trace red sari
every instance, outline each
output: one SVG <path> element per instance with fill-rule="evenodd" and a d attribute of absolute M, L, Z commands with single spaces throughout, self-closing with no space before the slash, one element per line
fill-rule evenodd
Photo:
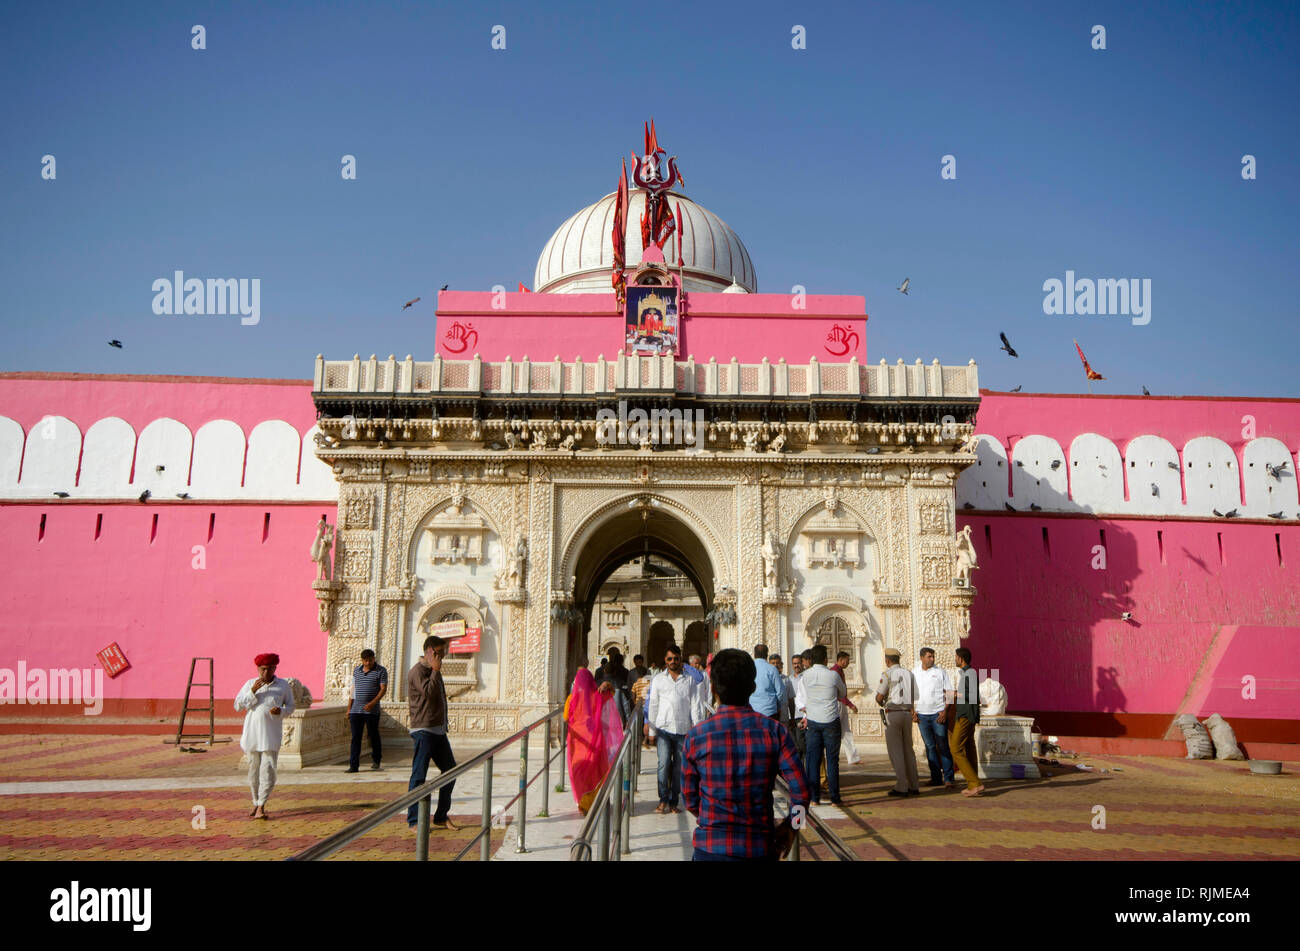
<path fill-rule="evenodd" d="M 592 673 L 585 668 L 579 668 L 567 706 L 566 716 L 569 724 L 567 755 L 572 794 L 581 811 L 585 814 L 597 790 L 614 762 L 622 737 L 623 730 L 616 702 L 612 694 L 598 692 Z"/>

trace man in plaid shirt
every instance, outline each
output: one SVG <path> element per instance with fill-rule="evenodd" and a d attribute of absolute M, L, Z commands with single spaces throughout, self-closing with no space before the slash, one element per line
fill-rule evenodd
<path fill-rule="evenodd" d="M 782 724 L 753 710 L 747 701 L 755 689 L 756 669 L 753 659 L 743 651 L 728 648 L 715 655 L 711 671 L 713 688 L 721 701 L 715 715 L 691 728 L 683 745 L 682 792 L 686 808 L 699 819 L 693 840 L 695 861 L 777 860 L 789 851 L 795 832 L 788 817 L 776 826 L 773 820 L 773 789 L 778 772 L 790 787 L 791 815 L 806 815 L 810 796 L 806 776 L 790 734 Z"/>

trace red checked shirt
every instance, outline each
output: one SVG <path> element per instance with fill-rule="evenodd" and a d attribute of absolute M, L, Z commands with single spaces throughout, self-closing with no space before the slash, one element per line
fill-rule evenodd
<path fill-rule="evenodd" d="M 774 838 L 773 789 L 778 772 L 789 786 L 792 811 L 801 805 L 806 810 L 810 799 L 807 780 L 790 734 L 782 724 L 745 706 L 721 705 L 715 715 L 693 727 L 685 737 L 682 756 L 682 791 L 686 808 L 699 819 L 693 841 L 695 848 L 714 854 L 750 857 L 764 857 L 772 851 Z"/>

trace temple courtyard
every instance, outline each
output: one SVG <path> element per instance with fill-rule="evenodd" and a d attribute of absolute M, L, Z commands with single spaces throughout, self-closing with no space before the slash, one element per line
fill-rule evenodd
<path fill-rule="evenodd" d="M 842 770 L 843 811 L 825 804 L 816 811 L 861 860 L 986 859 L 1083 860 L 1248 860 L 1300 858 L 1300 763 L 1286 763 L 1280 776 L 1253 776 L 1245 763 L 1111 756 L 1063 759 L 1037 780 L 989 780 L 984 796 L 969 801 L 952 790 L 924 788 L 920 798 L 894 800 L 885 795 L 894 783 L 883 751 Z M 248 820 L 248 794 L 237 743 L 220 743 L 202 753 L 181 753 L 155 736 L 2 735 L 0 744 L 0 859 L 266 860 L 287 858 L 405 792 L 410 754 L 395 749 L 382 771 L 344 775 L 342 765 L 282 771 L 264 822 Z M 558 763 L 552 766 L 549 818 L 534 818 L 541 807 L 541 780 L 530 786 L 525 855 L 518 854 L 517 823 L 504 821 L 491 831 L 493 860 L 566 860 L 581 823 L 570 793 L 553 791 Z M 690 815 L 656 816 L 654 752 L 646 750 L 642 763 L 629 860 L 682 860 L 690 857 Z M 432 833 L 430 859 L 452 859 L 478 832 L 482 800 L 481 769 L 455 789 L 452 816 L 461 829 Z M 330 859 L 411 859 L 414 837 L 397 817 Z M 495 761 L 494 810 L 505 804 L 517 789 L 518 757 L 512 750 Z M 802 860 L 833 859 L 813 835 L 802 851 Z M 540 767 L 539 747 L 530 754 L 531 773 Z M 462 762 L 473 753 L 457 749 Z M 465 858 L 478 859 L 477 846 Z"/>

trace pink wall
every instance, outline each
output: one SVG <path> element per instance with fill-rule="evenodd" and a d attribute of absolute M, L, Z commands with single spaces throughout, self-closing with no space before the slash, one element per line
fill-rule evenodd
<path fill-rule="evenodd" d="M 485 360 L 498 361 L 506 358 L 550 361 L 557 355 L 564 360 L 614 359 L 624 345 L 623 315 L 617 313 L 613 294 L 537 294 L 446 291 L 439 294 L 436 352 L 445 358 L 466 359 L 477 353 Z M 738 360 L 745 363 L 775 362 L 806 363 L 813 355 L 823 362 L 846 362 L 856 355 L 861 364 L 867 360 L 865 298 L 856 296 L 808 295 L 805 309 L 793 309 L 791 295 L 698 293 L 687 293 L 687 307 L 682 323 L 680 359 L 693 355 L 698 362 Z M 494 298 L 505 306 L 493 309 Z"/>
<path fill-rule="evenodd" d="M 262 380 L 224 378 L 38 373 L 0 373 L 0 415 L 14 419 L 27 431 L 45 415 L 61 415 L 76 423 L 83 432 L 99 419 L 112 416 L 121 417 L 137 431 L 159 417 L 172 417 L 194 431 L 212 419 L 229 419 L 247 432 L 264 419 L 283 419 L 304 434 L 314 423 L 317 415 L 311 397 L 311 380 Z"/>
<path fill-rule="evenodd" d="M 1123 736 L 1143 714 L 1218 713 L 1237 720 L 1300 721 L 1300 527 L 1293 521 L 1239 521 L 1180 518 L 1099 518 L 1091 516 L 958 511 L 958 528 L 969 524 L 979 560 L 970 641 L 976 668 L 999 668 L 1014 712 L 1070 711 L 1092 715 L 1085 729 L 1068 729 L 1064 722 L 1052 732 Z M 1178 446 L 1197 436 L 1217 436 L 1241 452 L 1243 416 L 1255 416 L 1256 436 L 1274 436 L 1293 446 L 1300 440 L 1300 401 L 1014 395 L 985 393 L 975 429 L 1009 442 L 1034 433 L 1053 437 L 1065 447 L 1081 432 L 1096 432 L 1118 443 L 1145 433 L 1159 434 Z M 1256 700 L 1241 698 L 1241 677 L 1257 677 Z M 1106 568 L 1093 567 L 1103 533 Z"/>
<path fill-rule="evenodd" d="M 1256 436 L 1276 438 L 1293 448 L 1300 444 L 1300 399 L 1189 397 L 1015 394 L 983 391 L 975 432 L 989 434 L 1011 448 L 1020 437 L 1032 434 L 1053 437 L 1066 451 L 1077 434 L 1093 432 L 1111 439 L 1123 453 L 1127 441 L 1145 433 L 1159 435 L 1178 448 L 1197 436 L 1212 436 L 1224 440 L 1240 454 L 1243 443 Z M 1242 432 L 1253 421 L 1253 436 Z"/>
<path fill-rule="evenodd" d="M 0 505 L 0 578 L 0 667 L 15 669 L 20 658 L 31 668 L 96 668 L 96 652 L 116 640 L 133 667 L 104 684 L 109 701 L 183 697 L 191 656 L 214 656 L 217 698 L 232 698 L 244 680 L 256 673 L 251 661 L 258 652 L 273 651 L 282 655 L 280 675 L 299 677 L 317 698 L 322 696 L 326 637 L 317 626 L 316 600 L 310 585 L 316 570 L 308 555 L 317 520 L 324 514 L 334 523 L 334 507 L 320 504 L 232 505 L 189 503 L 73 505 L 57 504 Z M 206 569 L 194 569 L 194 546 L 204 546 Z M 97 517 L 102 514 L 101 534 L 95 539 Z M 263 540 L 267 512 L 271 522 Z"/>

